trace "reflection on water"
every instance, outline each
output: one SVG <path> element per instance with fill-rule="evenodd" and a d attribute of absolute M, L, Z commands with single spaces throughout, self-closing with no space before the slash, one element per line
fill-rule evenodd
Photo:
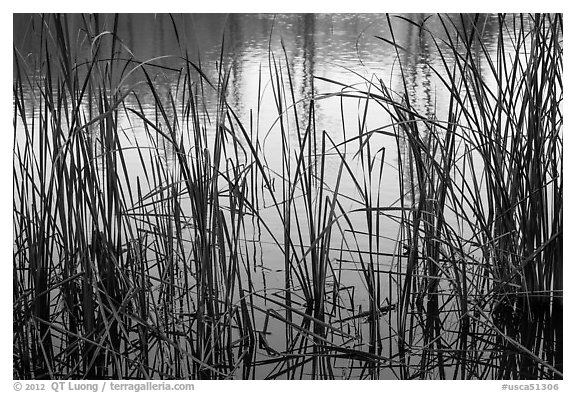
<path fill-rule="evenodd" d="M 448 98 L 439 75 L 432 73 L 431 66 L 442 69 L 441 59 L 431 57 L 431 46 L 444 44 L 442 40 L 457 39 L 457 34 L 447 38 L 438 20 L 426 14 L 411 14 L 389 19 L 379 14 L 189 14 L 121 14 L 116 20 L 114 15 L 62 15 L 68 24 L 67 41 L 72 58 L 88 59 L 95 43 L 87 41 L 83 32 L 88 30 L 101 41 L 100 51 L 108 58 L 134 59 L 133 66 L 142 61 L 150 61 L 148 70 L 165 108 L 170 108 L 178 85 L 184 57 L 198 64 L 211 81 L 227 84 L 228 102 L 244 124 L 251 124 L 269 158 L 268 165 L 278 168 L 280 164 L 274 151 L 281 146 L 279 133 L 271 131 L 282 120 L 291 134 L 296 129 L 293 116 L 280 117 L 276 103 L 280 95 L 295 103 L 299 124 L 308 126 L 309 100 L 317 94 L 337 91 L 335 86 L 315 77 L 335 80 L 342 84 L 364 86 L 368 80 L 378 85 L 380 79 L 391 84 L 400 97 L 406 92 L 412 105 L 425 116 L 442 118 L 448 107 Z M 316 129 L 327 131 L 335 141 L 342 141 L 344 136 L 384 126 L 389 122 L 388 114 L 373 107 L 359 129 L 358 108 L 360 104 L 348 101 L 342 104 L 335 100 L 315 100 L 314 109 Z M 16 14 L 14 18 L 14 45 L 32 69 L 41 67 L 43 51 L 52 49 L 39 47 L 39 41 L 33 33 L 43 24 L 54 23 L 49 19 Z M 143 107 L 148 114 L 156 116 L 153 96 L 143 83 L 144 76 L 139 68 L 131 73 L 119 66 L 108 70 L 113 76 L 111 87 L 122 81 L 121 89 L 133 89 L 140 101 L 130 94 L 125 102 L 136 107 Z M 482 31 L 483 45 L 493 46 L 495 17 L 485 14 L 475 21 L 474 16 L 454 17 L 456 27 L 465 33 L 474 27 Z M 207 120 L 216 121 L 213 114 L 217 99 L 214 90 L 205 87 L 199 95 L 205 101 Z M 395 142 L 388 137 L 378 141 L 388 150 L 387 165 L 398 167 L 393 152 Z M 394 30 L 394 37 L 405 49 L 397 60 L 394 48 L 377 38 L 391 39 L 389 22 Z M 143 132 L 142 127 L 135 127 L 121 114 L 119 120 L 125 130 L 136 138 Z M 271 76 L 286 66 L 291 80 L 276 81 Z M 424 26 L 438 36 L 436 43 L 417 26 Z M 390 203 L 397 197 L 397 186 L 390 186 L 388 191 Z M 388 184 L 395 184 L 395 174 L 391 170 Z M 403 80 L 397 61 L 401 61 L 405 74 Z M 112 33 L 122 41 L 113 45 Z M 293 84 L 294 98 L 287 88 L 288 84 Z M 406 23 L 399 18 L 409 18 L 414 24 Z M 167 111 L 166 115 L 173 120 L 173 111 Z M 25 97 L 34 98 L 34 93 L 25 93 Z M 328 165 L 335 164 L 336 160 L 328 160 Z M 282 108 L 286 113 L 294 109 Z"/>
<path fill-rule="evenodd" d="M 121 14 L 115 26 L 114 15 L 103 14 L 91 16 L 67 15 L 61 16 L 69 23 L 68 40 L 73 57 L 86 58 L 93 47 L 82 35 L 84 29 L 94 29 L 94 35 L 101 33 L 102 52 L 111 54 L 111 32 L 115 31 L 123 43 L 114 48 L 116 57 L 133 58 L 136 62 L 155 59 L 152 63 L 158 66 L 155 83 L 175 86 L 177 74 L 162 71 L 162 67 L 179 70 L 182 66 L 181 58 L 185 57 L 202 65 L 202 69 L 213 80 L 217 80 L 219 63 L 222 55 L 223 67 L 230 70 L 229 99 L 238 112 L 244 115 L 258 105 L 257 88 L 260 71 L 266 76 L 270 71 L 269 48 L 274 55 L 277 66 L 283 56 L 281 48 L 285 48 L 298 101 L 311 98 L 314 93 L 322 92 L 323 84 L 315 81 L 314 76 L 333 79 L 346 84 L 360 83 L 362 79 L 351 72 L 367 78 L 375 75 L 383 80 L 394 79 L 398 90 L 402 88 L 393 48 L 375 37 L 391 38 L 386 16 L 378 14 L 303 14 L 260 15 L 256 14 L 185 14 L 179 15 L 153 14 Z M 443 28 L 436 19 L 424 14 L 405 15 L 416 24 L 411 25 L 397 18 L 391 20 L 396 40 L 408 50 L 401 52 L 403 64 L 409 74 L 407 79 L 410 96 L 422 100 L 422 91 L 428 95 L 421 104 L 431 113 L 446 102 L 446 97 L 437 96 L 435 85 L 440 82 L 430 71 L 428 65 L 440 66 L 440 59 L 431 59 L 429 47 L 435 43 L 415 25 L 424 25 L 443 39 Z M 50 21 L 17 13 L 14 18 L 14 45 L 33 67 L 38 67 L 44 48 L 39 48 L 32 32 Z M 473 16 L 463 18 L 460 27 L 464 33 L 471 28 L 482 29 L 484 38 L 483 44 L 489 47 L 493 44 L 494 17 L 486 14 L 472 27 Z M 324 113 L 320 104 L 321 127 L 327 128 L 336 124 L 330 111 Z M 123 82 L 129 87 L 142 79 L 142 73 L 135 72 Z M 305 119 L 305 105 L 299 105 L 300 109 Z M 121 70 L 116 70 L 119 78 Z"/>

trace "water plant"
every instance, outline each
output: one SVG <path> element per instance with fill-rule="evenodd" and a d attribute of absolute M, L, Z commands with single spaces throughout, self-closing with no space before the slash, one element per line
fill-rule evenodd
<path fill-rule="evenodd" d="M 357 74 L 361 84 L 351 85 L 318 76 L 316 80 L 334 88 L 324 93 L 297 94 L 288 55 L 269 50 L 269 59 L 258 75 L 258 106 L 242 116 L 229 101 L 231 71 L 222 48 L 217 64 L 207 66 L 187 51 L 176 19 L 170 15 L 180 52 L 174 55 L 180 67 L 164 66 L 161 58 L 137 59 L 118 34 L 119 17 L 81 16 L 82 28 L 72 33 L 68 15 L 45 15 L 31 18 L 29 31 L 42 49 L 38 60 L 14 47 L 13 272 L 14 377 L 20 379 L 122 379 L 279 379 L 394 378 L 473 379 L 562 378 L 562 99 L 562 15 L 498 15 L 495 54 L 484 44 L 482 16 L 433 16 L 442 33 L 427 27 L 430 21 L 387 15 L 389 31 L 379 39 L 397 53 L 400 87 Z M 411 50 L 394 35 L 396 22 L 406 23 L 436 54 L 428 69 L 448 95 L 447 112 L 423 110 L 412 92 L 409 64 Z M 342 108 L 342 137 L 317 128 L 316 103 L 324 99 L 357 104 L 356 127 L 351 127 Z M 260 126 L 261 102 L 271 98 L 276 120 L 268 130 Z M 397 184 L 386 184 L 387 156 L 397 157 Z M 373 109 L 385 116 L 385 127 L 372 128 L 366 119 Z M 270 137 L 279 144 L 279 157 L 270 157 L 265 146 Z M 394 152 L 374 142 L 379 137 L 393 140 Z M 384 189 L 398 189 L 395 202 L 386 201 Z M 397 240 L 384 235 L 384 226 L 398 228 Z M 278 270 L 272 284 L 264 271 Z"/>

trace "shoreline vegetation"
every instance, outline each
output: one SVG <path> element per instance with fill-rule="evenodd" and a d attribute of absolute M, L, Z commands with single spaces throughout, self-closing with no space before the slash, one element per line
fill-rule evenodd
<path fill-rule="evenodd" d="M 498 15 L 496 53 L 484 46 L 479 15 L 431 15 L 441 32 L 403 16 L 384 15 L 391 34 L 375 38 L 395 52 L 402 83 L 394 89 L 383 74 L 355 85 L 317 76 L 334 91 L 298 100 L 286 51 L 269 53 L 269 74 L 258 74 L 258 105 L 243 120 L 228 101 L 230 72 L 222 50 L 214 79 L 206 71 L 211 66 L 191 59 L 173 18 L 181 68 L 161 66 L 157 59 L 136 60 L 117 33 L 119 15 L 104 22 L 98 15 L 83 15 L 81 30 L 71 32 L 67 15 L 44 15 L 30 19 L 29 33 L 43 50 L 37 62 L 14 46 L 13 255 L 13 373 L 15 379 L 563 379 L 563 107 L 563 15 Z M 449 98 L 446 116 L 421 112 L 409 88 L 403 59 L 410 50 L 395 38 L 393 25 L 405 22 L 428 42 L 441 67 L 429 66 Z M 315 103 L 325 100 L 358 102 L 358 129 L 343 129 L 340 139 L 316 126 Z M 258 123 L 265 84 L 271 93 L 278 117 L 272 130 L 280 140 L 278 165 L 269 165 Z M 267 260 L 259 260 L 259 234 L 267 238 L 279 268 L 279 287 L 260 285 Z M 383 204 L 385 159 L 397 154 L 397 203 Z M 385 111 L 391 120 L 385 127 L 370 129 L 364 122 L 372 107 Z M 394 249 L 385 248 L 382 230 L 392 222 L 399 228 Z M 342 277 L 350 265 L 364 285 L 349 286 Z M 121 116 L 143 132 L 136 140 L 118 123 Z M 373 141 L 390 137 L 397 151 L 391 153 Z M 171 74 L 176 83 L 167 87 L 157 84 L 157 75 Z M 344 184 L 353 186 L 354 195 L 343 193 Z"/>

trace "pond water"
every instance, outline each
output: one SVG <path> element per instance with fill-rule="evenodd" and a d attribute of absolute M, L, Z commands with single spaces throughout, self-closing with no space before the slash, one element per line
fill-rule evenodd
<path fill-rule="evenodd" d="M 335 95 L 345 87 L 356 87 L 360 92 L 375 91 L 382 83 L 401 96 L 407 94 L 416 110 L 428 118 L 445 119 L 451 95 L 442 83 L 444 64 L 452 61 L 448 49 L 444 60 L 435 54 L 460 30 L 478 29 L 482 40 L 472 43 L 479 51 L 496 52 L 497 16 L 454 16 L 453 35 L 446 33 L 439 18 L 426 14 L 397 15 L 389 18 L 381 14 L 205 14 L 181 15 L 124 14 L 117 17 L 103 14 L 89 19 L 98 29 L 95 34 L 102 43 L 100 51 L 108 54 L 116 47 L 117 58 L 134 60 L 125 70 L 115 67 L 115 85 L 122 91 L 130 91 L 116 120 L 123 146 L 152 147 L 147 129 L 139 118 L 131 117 L 128 107 L 158 120 L 157 99 L 169 108 L 182 85 L 183 57 L 201 67 L 206 79 L 216 83 L 223 74 L 227 75 L 226 101 L 241 123 L 255 134 L 272 180 L 276 179 L 274 194 L 282 199 L 283 143 L 280 120 L 284 121 L 290 148 L 297 152 L 299 128 L 309 125 L 310 99 L 313 103 L 316 134 L 319 141 L 324 131 L 337 144 L 361 134 L 378 130 L 392 132 L 390 116 L 386 110 L 366 101 L 366 94 L 343 99 Z M 355 288 L 347 304 L 357 312 L 368 309 L 373 293 L 367 289 L 366 276 L 360 271 L 361 255 L 371 260 L 381 280 L 377 294 L 379 306 L 398 303 L 398 293 L 390 285 L 402 271 L 396 256 L 401 248 L 398 213 L 385 214 L 378 222 L 377 247 L 370 236 L 361 235 L 374 231 L 375 222 L 358 205 L 359 192 L 354 181 L 364 182 L 365 164 L 356 154 L 358 143 L 353 148 L 346 144 L 345 158 L 350 168 L 337 183 L 341 160 L 334 149 L 325 155 L 325 183 L 346 197 L 341 208 L 349 212 L 347 229 L 328 240 L 334 252 L 330 257 L 341 287 Z M 274 242 L 282 237 L 284 224 L 270 196 L 260 196 L 259 213 L 267 225 L 266 230 L 255 224 L 244 229 L 255 258 L 251 280 L 256 292 L 281 293 L 284 286 L 284 253 Z M 411 205 L 413 196 L 401 194 L 401 189 L 409 189 L 411 184 L 399 173 L 409 160 L 401 141 L 385 133 L 376 133 L 369 142 L 374 156 L 380 173 L 366 186 L 380 209 L 400 209 L 400 199 Z M 21 59 L 32 71 L 43 67 L 43 51 L 55 49 L 40 47 L 37 33 L 43 23 L 41 17 L 15 14 L 14 19 L 14 45 Z M 85 22 L 81 15 L 65 15 L 71 58 L 88 59 L 96 43 L 86 41 Z M 138 150 L 127 149 L 124 155 L 128 176 L 124 181 L 139 179 L 146 195 L 145 172 Z M 267 344 L 279 351 L 286 347 L 283 322 L 269 318 Z M 205 86 L 205 117 L 214 125 L 217 121 L 218 94 Z M 24 86 L 23 95 L 31 112 L 28 121 L 38 120 L 37 93 Z M 127 72 L 133 66 L 144 61 L 148 63 L 147 71 L 160 97 L 156 99 L 146 85 L 142 71 Z M 358 377 L 365 370 L 357 370 L 345 359 L 341 364 L 343 378 Z M 175 170 L 177 159 L 169 147 L 163 146 L 156 151 L 164 151 L 166 166 Z M 296 106 L 279 115 L 276 98 L 279 93 Z M 365 336 L 372 334 L 368 322 L 360 320 L 355 332 Z M 275 368 L 264 365 L 256 371 L 256 378 L 266 378 Z M 383 340 L 383 355 L 395 352 L 393 339 Z M 17 146 L 25 141 L 21 118 L 15 138 Z M 391 368 L 378 374 L 378 378 L 397 378 Z M 436 43 L 417 26 L 424 25 L 437 37 Z M 208 139 L 214 141 L 217 127 L 207 127 Z M 291 236 L 296 237 L 301 233 L 292 219 Z M 342 251 L 350 241 L 356 250 L 346 255 Z M 277 308 L 273 303 L 263 301 L 258 303 L 261 308 Z M 390 322 L 381 335 L 394 335 Z M 257 317 L 258 329 L 263 330 L 263 314 Z M 367 337 L 356 345 L 360 349 L 367 347 Z M 478 54 L 479 69 L 484 71 L 483 57 Z M 304 199 L 305 193 L 299 191 L 293 197 Z M 191 213 L 189 206 L 183 206 L 184 215 Z M 401 46 L 400 50 L 389 43 L 393 40 Z M 305 222 L 305 209 L 300 210 L 301 218 Z M 181 116 L 183 108 L 174 108 Z M 40 80 L 48 76 L 35 74 Z"/>
<path fill-rule="evenodd" d="M 315 97 L 315 125 L 317 132 L 327 132 L 336 144 L 363 132 L 382 128 L 390 132 L 391 121 L 387 112 L 373 104 L 365 111 L 363 99 L 317 98 L 339 91 L 342 86 L 327 82 L 326 78 L 368 92 L 368 81 L 378 86 L 381 81 L 401 96 L 406 81 L 406 90 L 416 110 L 431 118 L 443 119 L 447 112 L 449 94 L 432 68 L 443 71 L 442 59 L 435 55 L 434 42 L 417 28 L 400 18 L 408 18 L 416 24 L 424 23 L 443 46 L 446 35 L 439 20 L 428 14 L 397 15 L 388 20 L 383 14 L 194 14 L 179 15 L 154 14 L 123 14 L 118 17 L 116 34 L 123 44 L 118 46 L 119 57 L 143 61 L 162 67 L 148 69 L 165 105 L 169 107 L 169 93 L 177 90 L 180 74 L 170 70 L 181 70 L 183 55 L 200 65 L 209 80 L 218 81 L 219 64 L 222 57 L 223 69 L 229 71 L 227 101 L 246 128 L 252 122 L 260 139 L 267 164 L 272 170 L 281 171 L 281 137 L 278 112 L 274 96 L 274 68 L 290 72 L 298 120 L 303 124 L 307 123 L 310 99 Z M 376 135 L 371 140 L 372 151 L 385 148 L 385 163 L 381 183 L 381 206 L 394 206 L 399 200 L 398 151 L 394 137 Z M 34 32 L 41 24 L 40 17 L 16 14 L 14 18 L 14 45 L 31 69 L 40 67 L 43 55 Z M 137 71 L 127 75 L 118 76 L 122 88 L 132 88 L 138 96 L 139 103 L 130 94 L 125 104 L 134 108 L 143 107 L 145 113 L 155 117 L 154 97 L 140 85 L 145 77 Z M 497 16 L 481 15 L 474 25 L 474 15 L 454 16 L 455 28 L 470 29 L 474 26 L 480 31 L 488 51 L 495 51 Z M 72 58 L 85 59 L 93 48 L 83 35 L 84 21 L 80 15 L 66 15 Z M 143 125 L 131 121 L 122 111 L 118 120 L 120 128 L 141 145 L 149 146 Z M 126 156 L 129 171 L 136 176 L 141 175 L 140 161 L 136 152 L 127 151 Z M 100 33 L 114 30 L 114 16 L 103 14 L 97 16 Z M 216 105 L 216 93 L 206 88 L 208 112 L 214 112 Z M 405 50 L 398 53 L 393 46 L 381 39 L 391 40 L 390 25 L 398 42 Z M 296 145 L 294 116 L 287 116 L 292 145 Z M 390 223 L 382 236 L 395 240 L 398 229 Z M 354 184 L 349 181 L 341 184 L 343 194 L 354 195 Z M 24 96 L 30 101 L 29 108 L 34 108 L 35 95 L 24 86 Z M 103 52 L 109 52 L 111 37 L 102 33 Z M 326 164 L 334 169 L 327 174 L 337 172 L 338 159 L 327 157 Z M 208 134 L 213 136 L 215 127 L 208 127 Z M 403 64 L 404 76 L 400 72 L 399 61 Z M 292 101 L 286 86 L 284 93 Z M 446 51 L 448 62 L 450 53 Z"/>

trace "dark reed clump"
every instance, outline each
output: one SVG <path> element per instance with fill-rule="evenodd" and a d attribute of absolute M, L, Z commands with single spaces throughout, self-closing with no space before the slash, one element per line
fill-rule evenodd
<path fill-rule="evenodd" d="M 407 363 L 418 362 L 421 366 L 415 375 L 406 369 L 406 377 L 525 379 L 562 378 L 562 99 L 562 15 L 499 16 L 495 24 L 497 51 L 491 54 L 482 39 L 484 24 L 478 16 L 437 17 L 444 31 L 442 38 L 428 30 L 425 23 L 420 25 L 405 19 L 419 30 L 420 38 L 435 47 L 439 62 L 428 65 L 450 96 L 446 118 L 441 118 L 419 111 L 410 96 L 407 81 L 397 95 L 381 83 L 382 99 L 392 105 L 391 116 L 396 119 L 398 133 L 410 155 L 410 161 L 404 164 L 414 188 L 406 191 L 417 207 L 411 216 L 404 219 L 406 241 L 412 248 L 406 263 L 406 278 L 400 292 L 400 325 L 420 333 L 406 338 L 400 328 L 399 347 L 401 352 L 417 347 L 422 348 L 412 360 L 405 358 Z M 392 32 L 392 40 L 382 39 L 396 49 L 403 69 L 408 50 L 397 43 Z"/>

